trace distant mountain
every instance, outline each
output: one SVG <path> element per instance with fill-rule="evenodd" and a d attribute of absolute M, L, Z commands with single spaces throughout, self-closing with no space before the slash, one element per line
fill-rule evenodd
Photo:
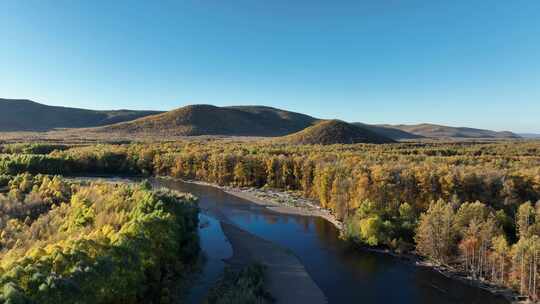
<path fill-rule="evenodd" d="M 127 110 L 105 111 L 98 111 L 64 107 L 49 106 L 28 100 L 8 99 L 0 99 L 0 131 L 45 131 L 57 128 L 77 128 L 101 126 L 136 119 L 142 117 L 159 113 L 158 111 L 133 111 Z"/>
<path fill-rule="evenodd" d="M 221 107 L 209 105 L 190 105 L 168 112 L 138 119 L 133 121 L 121 123 L 96 129 L 99 132 L 116 132 L 132 134 L 160 134 L 170 136 L 226 135 L 231 136 L 281 136 L 300 131 L 313 124 L 317 119 L 310 116 L 269 107 L 259 106 L 243 106 Z"/>
<path fill-rule="evenodd" d="M 513 139 L 520 138 L 520 136 L 512 132 L 504 131 L 499 132 L 495 131 L 480 129 L 461 127 L 454 127 L 431 124 L 418 124 L 416 125 L 377 125 L 380 127 L 396 129 L 416 135 L 429 138 L 479 138 L 492 139 Z"/>
<path fill-rule="evenodd" d="M 91 128 L 95 132 L 114 132 L 128 134 L 180 136 L 214 135 L 276 137 L 294 134 L 300 140 L 328 142 L 333 142 L 327 136 L 333 135 L 337 136 L 335 141 L 340 143 L 349 142 L 376 142 L 380 139 L 393 140 L 432 138 L 484 138 L 505 139 L 520 138 L 518 134 L 470 128 L 454 127 L 431 124 L 405 125 L 372 125 L 360 123 L 350 124 L 334 120 L 324 121 L 304 114 L 263 106 L 240 106 L 220 107 L 209 105 L 190 105 L 169 112 L 120 110 L 112 111 L 99 111 L 65 107 L 49 106 L 28 100 L 10 99 L 0 99 L 0 131 L 45 131 L 61 128 Z M 538 134 L 522 134 L 528 138 L 540 138 Z M 299 132 L 311 126 L 315 127 L 303 133 Z M 320 121 L 325 123 L 313 126 Z"/>
<path fill-rule="evenodd" d="M 323 145 L 336 144 L 373 143 L 389 143 L 394 142 L 393 140 L 378 134 L 366 128 L 348 123 L 338 120 L 326 120 L 318 122 L 318 123 L 299 132 L 276 139 L 277 142 L 282 142 L 292 144 L 319 144 Z"/>
<path fill-rule="evenodd" d="M 374 125 L 361 123 L 353 123 L 354 125 L 365 128 L 373 132 L 388 138 L 395 140 L 413 139 L 417 139 L 424 138 L 424 136 L 419 135 L 407 132 L 396 128 L 383 126 L 379 125 Z"/>
<path fill-rule="evenodd" d="M 533 133 L 519 133 L 518 135 L 523 138 L 530 139 L 540 139 L 540 132 L 539 134 Z"/>

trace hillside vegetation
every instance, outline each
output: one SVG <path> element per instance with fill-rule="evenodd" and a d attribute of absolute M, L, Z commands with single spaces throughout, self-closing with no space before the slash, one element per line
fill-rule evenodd
<path fill-rule="evenodd" d="M 398 129 L 418 136 L 432 138 L 474 138 L 497 139 L 513 139 L 520 138 L 520 136 L 511 132 L 505 131 L 498 132 L 490 130 L 461 127 L 454 127 L 431 124 L 419 124 L 415 125 L 382 125 L 379 127 Z"/>
<path fill-rule="evenodd" d="M 329 120 L 320 122 L 299 132 L 277 139 L 275 141 L 297 145 L 300 144 L 318 144 L 322 145 L 339 144 L 372 143 L 380 144 L 381 143 L 391 143 L 393 140 L 373 132 L 368 129 L 341 121 L 337 120 Z"/>
<path fill-rule="evenodd" d="M 310 126 L 316 119 L 306 115 L 268 107 L 256 106 L 218 107 L 210 105 L 191 105 L 165 113 L 97 129 L 98 132 L 117 132 L 133 134 L 160 134 L 170 136 L 226 135 L 231 136 L 280 136 L 296 132 Z"/>
<path fill-rule="evenodd" d="M 132 111 L 128 110 L 106 111 L 98 111 L 74 108 L 50 106 L 27 100 L 0 99 L 0 131 L 45 131 L 57 128 L 79 128 L 100 126 L 107 125 L 130 120 L 158 113 L 157 111 Z"/>

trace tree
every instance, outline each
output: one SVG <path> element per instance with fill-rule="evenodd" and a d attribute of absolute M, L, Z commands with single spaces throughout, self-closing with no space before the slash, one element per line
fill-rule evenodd
<path fill-rule="evenodd" d="M 350 179 L 342 167 L 339 167 L 335 175 L 332 183 L 331 192 L 331 208 L 335 211 L 336 215 L 339 219 L 346 219 L 349 215 L 349 210 L 350 192 L 351 194 L 350 187 L 351 184 Z"/>
<path fill-rule="evenodd" d="M 406 202 L 401 204 L 400 205 L 398 210 L 399 214 L 398 222 L 399 228 L 398 237 L 399 237 L 408 242 L 413 242 L 414 233 L 417 223 L 417 217 L 416 213 L 411 205 Z"/>
<path fill-rule="evenodd" d="M 431 204 L 427 212 L 421 215 L 415 238 L 417 245 L 417 249 L 419 253 L 441 264 L 446 264 L 452 255 L 454 248 L 457 235 L 454 226 L 454 212 L 451 205 L 441 200 Z"/>
<path fill-rule="evenodd" d="M 531 228 L 534 222 L 535 214 L 535 210 L 532 206 L 530 202 L 525 203 L 520 205 L 517 212 L 516 219 L 516 226 L 517 234 L 519 238 L 525 238 L 529 236 L 531 232 Z"/>
<path fill-rule="evenodd" d="M 540 248 L 540 237 L 538 234 L 538 229 L 536 219 L 536 211 L 529 201 L 520 205 L 516 217 L 516 226 L 519 238 L 518 242 L 513 246 L 512 250 L 514 269 L 515 274 L 519 282 L 520 293 L 527 296 L 535 301 L 538 299 L 537 275 L 538 271 L 538 263 Z"/>
<path fill-rule="evenodd" d="M 234 172 L 234 177 L 235 183 L 236 185 L 241 187 L 246 186 L 249 184 L 249 174 L 247 169 L 243 162 L 239 162 L 235 165 Z"/>
<path fill-rule="evenodd" d="M 508 258 L 510 249 L 507 241 L 505 235 L 498 235 L 492 239 L 492 245 L 494 252 L 494 265 L 496 260 L 498 260 L 499 265 L 498 269 L 494 266 L 495 270 L 492 279 L 502 285 L 506 284 L 505 283 L 506 265 L 506 261 Z M 498 271 L 498 276 L 496 275 Z"/>
<path fill-rule="evenodd" d="M 376 246 L 380 244 L 384 239 L 383 222 L 379 216 L 375 215 L 368 217 L 360 220 L 359 224 L 360 230 L 360 236 L 364 242 L 371 246 Z"/>
<path fill-rule="evenodd" d="M 345 232 L 348 237 L 355 239 L 371 246 L 376 246 L 388 243 L 390 233 L 388 223 L 382 219 L 385 217 L 384 210 L 373 201 L 365 200 L 360 205 L 353 216 L 346 220 L 346 230 Z"/>
<path fill-rule="evenodd" d="M 466 202 L 461 205 L 456 213 L 456 220 L 455 222 L 457 231 L 464 231 L 469 224 L 474 220 L 478 223 L 483 222 L 488 216 L 490 211 L 488 209 L 486 205 L 478 201 L 472 203 Z"/>

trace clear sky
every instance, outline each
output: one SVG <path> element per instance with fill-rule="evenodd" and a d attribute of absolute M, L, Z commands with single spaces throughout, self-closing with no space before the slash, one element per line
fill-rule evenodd
<path fill-rule="evenodd" d="M 527 132 L 540 132 L 540 1 L 466 0 L 372 0 L 238 0 L 149 1 L 1 0 L 0 5 L 0 98 L 26 98 L 47 104 L 100 109 L 154 109 L 167 110 L 194 103 L 222 105 L 261 104 L 302 112 L 323 118 L 333 118 L 370 123 L 412 123 L 425 122 Z"/>

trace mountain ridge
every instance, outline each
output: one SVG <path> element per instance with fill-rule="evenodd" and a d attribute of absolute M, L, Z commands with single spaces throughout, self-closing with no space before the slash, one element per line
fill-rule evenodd
<path fill-rule="evenodd" d="M 424 138 L 426 137 L 408 132 L 395 128 L 388 127 L 380 125 L 367 124 L 358 122 L 356 122 L 351 124 L 368 129 L 374 132 L 391 139 L 395 140 L 399 140 L 420 139 Z"/>
<path fill-rule="evenodd" d="M 59 128 L 80 128 L 101 126 L 138 118 L 159 113 L 159 111 L 143 111 L 121 110 L 101 111 L 67 107 L 45 105 L 28 99 L 0 99 L 0 131 L 47 131 Z"/>
<path fill-rule="evenodd" d="M 127 122 L 106 126 L 96 129 L 99 132 L 119 132 L 131 134 L 142 133 L 155 133 L 167 135 L 184 136 L 216 135 L 233 136 L 282 136 L 302 130 L 316 122 L 319 119 L 304 114 L 263 106 L 241 106 L 221 107 L 203 104 L 185 106 L 165 113 L 145 117 Z"/>
<path fill-rule="evenodd" d="M 212 135 L 270 137 L 276 137 L 288 135 L 301 131 L 323 120 L 308 115 L 267 106 L 250 105 L 221 107 L 204 104 L 188 105 L 168 112 L 120 110 L 103 111 L 47 105 L 24 99 L 0 99 L 0 132 L 25 131 L 47 131 L 68 128 L 72 129 L 89 128 L 94 132 L 118 132 L 130 134 L 189 136 Z M 351 124 L 393 140 L 412 140 L 453 138 L 476 139 L 508 139 L 529 138 L 507 131 L 496 131 L 464 127 L 454 127 L 428 123 L 412 125 L 400 124 L 368 124 L 357 122 Z"/>
<path fill-rule="evenodd" d="M 422 123 L 420 124 L 410 124 L 412 125 L 403 124 L 391 125 L 389 124 L 375 125 L 380 127 L 396 129 L 416 135 L 428 138 L 475 138 L 482 139 L 480 138 L 505 139 L 517 139 L 522 137 L 510 131 L 495 131 L 484 129 L 465 127 L 456 127 L 427 123 Z"/>
<path fill-rule="evenodd" d="M 540 133 L 520 133 L 516 134 L 523 138 L 530 139 L 540 139 Z"/>

